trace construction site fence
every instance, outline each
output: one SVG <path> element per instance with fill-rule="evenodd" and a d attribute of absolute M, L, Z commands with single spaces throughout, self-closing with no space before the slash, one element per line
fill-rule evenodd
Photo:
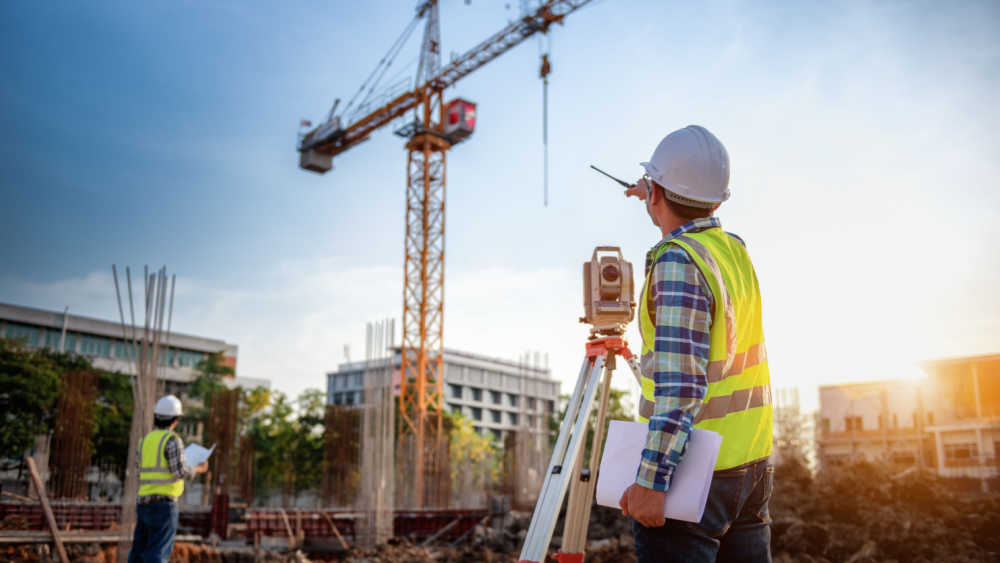
<path fill-rule="evenodd" d="M 336 526 L 340 534 L 351 541 L 357 538 L 358 521 L 364 517 L 363 513 L 355 511 L 329 510 L 311 510 L 249 509 L 244 515 L 247 535 L 277 536 L 282 537 L 287 536 L 289 527 L 296 535 L 300 529 L 306 538 L 329 538 L 335 535 L 330 526 L 330 521 Z M 414 539 L 428 538 L 449 525 L 450 527 L 438 537 L 443 540 L 459 538 L 474 527 L 489 514 L 488 510 L 444 510 L 418 510 L 398 511 L 393 514 L 393 535 L 397 537 L 408 537 Z"/>
<path fill-rule="evenodd" d="M 121 505 L 95 502 L 65 502 L 55 501 L 50 503 L 58 527 L 62 530 L 109 530 L 119 528 L 121 520 Z M 21 525 L 30 530 L 48 530 L 44 514 L 39 503 L 13 501 L 0 503 L 0 523 L 8 519 L 21 521 Z M 203 509 L 182 509 L 179 513 L 178 533 L 208 536 L 210 529 L 211 508 Z"/>
<path fill-rule="evenodd" d="M 329 523 L 334 524 L 341 535 L 351 540 L 357 537 L 357 522 L 365 516 L 361 512 L 345 510 L 293 509 L 247 509 L 243 514 L 244 526 L 235 527 L 232 535 L 245 537 L 250 541 L 257 535 L 286 537 L 290 528 L 294 534 L 302 533 L 306 538 L 328 538 L 336 536 Z M 447 526 L 447 530 L 439 538 L 443 540 L 459 538 L 475 526 L 489 514 L 489 510 L 412 510 L 395 512 L 393 516 L 393 535 L 418 539 L 430 537 Z M 118 528 L 121 518 L 121 506 L 117 504 L 57 501 L 50 503 L 58 526 L 62 530 L 112 530 Z M 32 530 L 47 530 L 44 514 L 39 504 L 13 501 L 0 503 L 0 522 L 17 520 L 20 527 Z M 213 528 L 211 508 L 182 508 L 179 513 L 179 533 L 208 537 Z"/>

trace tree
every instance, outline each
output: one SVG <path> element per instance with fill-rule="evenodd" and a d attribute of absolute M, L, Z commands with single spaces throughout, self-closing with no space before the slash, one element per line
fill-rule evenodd
<path fill-rule="evenodd" d="M 0 458 L 19 458 L 34 444 L 35 437 L 50 430 L 53 412 L 59 388 L 61 372 L 58 365 L 43 350 L 29 350 L 20 341 L 9 339 L 0 339 L 0 414 Z"/>
<path fill-rule="evenodd" d="M 110 470 L 123 482 L 125 478 L 125 471 L 129 460 L 127 459 L 133 409 L 133 392 L 129 376 L 119 373 L 100 372 L 99 376 L 96 415 L 96 428 L 94 436 L 94 455 L 91 462 L 100 468 Z"/>
<path fill-rule="evenodd" d="M 193 439 L 198 433 L 200 428 L 204 429 L 209 421 L 209 410 L 212 397 L 216 392 L 227 388 L 222 379 L 223 376 L 231 375 L 235 372 L 230 366 L 224 365 L 222 352 L 211 353 L 195 365 L 195 369 L 198 373 L 184 394 L 189 400 L 182 418 L 182 423 L 179 428 L 193 429 L 194 435 L 187 435 L 180 431 L 185 439 Z"/>
<path fill-rule="evenodd" d="M 209 353 L 209 355 L 195 365 L 195 369 L 198 373 L 186 393 L 190 398 L 203 401 L 208 401 L 214 392 L 225 387 L 222 381 L 222 376 L 230 376 L 234 374 L 233 368 L 223 364 L 223 356 L 221 352 Z"/>
<path fill-rule="evenodd" d="M 456 491 L 481 491 L 498 482 L 501 462 L 491 439 L 476 432 L 472 422 L 461 414 L 444 412 L 449 435 L 450 465 L 450 475 Z"/>
<path fill-rule="evenodd" d="M 625 399 L 628 391 L 612 388 L 609 391 L 606 415 L 604 440 L 606 440 L 607 423 L 611 420 L 635 421 L 635 416 L 631 413 L 635 410 Z M 552 416 L 549 421 L 550 435 L 550 445 L 554 446 L 557 439 L 561 424 L 566 415 L 570 398 L 570 395 L 560 395 L 561 408 L 558 416 Z M 590 452 L 592 447 L 593 433 L 598 416 L 600 396 L 599 393 L 595 398 L 593 407 L 589 418 L 587 435 L 585 445 L 584 459 L 589 460 Z"/>

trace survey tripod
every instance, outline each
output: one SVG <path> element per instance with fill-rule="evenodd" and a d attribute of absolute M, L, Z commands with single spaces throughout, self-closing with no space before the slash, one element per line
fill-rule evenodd
<path fill-rule="evenodd" d="M 615 336 L 593 337 L 586 343 L 586 355 L 558 435 L 546 476 L 538 498 L 519 558 L 519 563 L 544 563 L 561 507 L 568 488 L 570 496 L 563 528 L 563 539 L 560 551 L 556 557 L 560 563 L 583 563 L 587 532 L 606 422 L 607 406 L 612 375 L 619 355 L 625 359 L 637 381 L 641 381 L 638 363 L 620 334 Z M 584 446 L 589 419 L 599 389 L 600 393 L 597 418 L 588 466 L 583 466 Z"/>

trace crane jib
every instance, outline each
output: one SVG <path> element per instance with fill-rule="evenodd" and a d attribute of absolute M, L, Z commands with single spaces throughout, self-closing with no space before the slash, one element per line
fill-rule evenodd
<path fill-rule="evenodd" d="M 373 132 L 422 103 L 424 92 L 441 91 L 453 85 L 462 78 L 503 54 L 538 32 L 546 32 L 551 24 L 560 23 L 564 17 L 587 4 L 593 0 L 549 0 L 531 14 L 512 22 L 456 59 L 419 87 L 401 95 L 352 123 L 342 130 L 335 131 L 331 134 L 318 135 L 321 126 L 305 136 L 300 144 L 299 152 L 313 150 L 326 154 L 335 155 L 343 152 L 367 139 Z"/>

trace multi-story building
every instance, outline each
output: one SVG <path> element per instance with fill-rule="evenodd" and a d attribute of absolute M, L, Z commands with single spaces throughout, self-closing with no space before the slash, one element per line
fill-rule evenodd
<path fill-rule="evenodd" d="M 505 433 L 512 430 L 525 429 L 540 431 L 547 429 L 549 416 L 555 411 L 561 384 L 552 378 L 549 369 L 526 365 L 445 348 L 443 355 L 444 387 L 444 400 L 448 411 L 462 414 L 471 420 L 477 431 L 498 441 L 503 440 Z M 327 404 L 359 405 L 364 403 L 364 378 L 366 373 L 370 374 L 386 365 L 391 366 L 397 394 L 399 386 L 401 361 L 400 350 L 397 346 L 389 358 L 381 362 L 370 363 L 362 361 L 341 364 L 336 372 L 328 372 Z"/>
<path fill-rule="evenodd" d="M 820 388 L 820 427 L 816 433 L 820 466 L 829 466 L 857 460 L 888 461 L 905 466 L 917 465 L 936 469 L 941 476 L 991 479 L 998 476 L 997 458 L 1000 451 L 1000 354 L 929 361 L 920 365 L 929 377 L 919 380 L 898 380 L 824 386 Z"/>
<path fill-rule="evenodd" d="M 0 338 L 15 338 L 24 340 L 29 347 L 45 347 L 87 356 L 96 369 L 136 375 L 130 342 L 122 338 L 122 328 L 120 323 L 8 304 L 0 303 Z M 223 363 L 236 370 L 237 345 L 218 340 L 171 332 L 161 345 L 161 378 L 165 381 L 167 393 L 181 394 L 198 374 L 194 367 L 211 353 L 222 353 Z M 143 328 L 137 327 L 137 338 L 141 340 Z M 264 380 L 254 380 L 255 385 Z"/>

